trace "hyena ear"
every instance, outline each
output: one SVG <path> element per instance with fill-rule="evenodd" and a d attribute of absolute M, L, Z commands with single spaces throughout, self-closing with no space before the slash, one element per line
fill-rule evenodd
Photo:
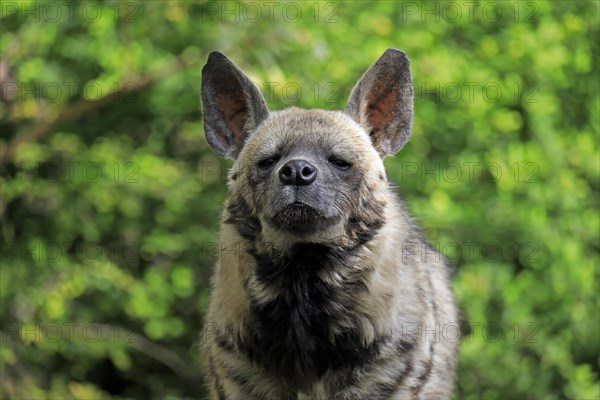
<path fill-rule="evenodd" d="M 382 157 L 396 153 L 405 145 L 409 138 L 411 133 L 413 113 L 413 87 L 408 58 L 404 52 L 396 49 L 388 49 L 367 71 L 358 82 L 352 91 L 345 112 L 361 125 L 370 134 L 373 145 Z"/>
<path fill-rule="evenodd" d="M 248 135 L 268 116 L 269 112 L 263 96 L 258 89 L 238 67 L 221 52 L 214 51 L 210 53 L 206 64 L 202 70 L 202 84 L 201 93 L 205 134 L 208 142 L 215 152 L 220 155 L 236 159 Z"/>

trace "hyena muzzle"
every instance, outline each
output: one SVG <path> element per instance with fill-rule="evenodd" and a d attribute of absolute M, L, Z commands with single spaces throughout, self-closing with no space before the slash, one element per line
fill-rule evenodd
<path fill-rule="evenodd" d="M 210 393 L 213 399 L 366 399 L 447 399 L 452 395 L 459 331 L 457 311 L 450 286 L 449 269 L 443 258 L 429 247 L 388 181 L 382 159 L 399 151 L 410 137 L 413 111 L 413 92 L 408 60 L 403 52 L 390 48 L 363 76 L 352 91 L 345 112 L 291 108 L 271 113 L 257 87 L 223 53 L 212 52 L 202 72 L 202 95 L 205 135 L 210 146 L 220 155 L 235 159 L 228 176 L 229 195 L 222 216 L 219 259 L 214 274 L 202 341 Z"/>

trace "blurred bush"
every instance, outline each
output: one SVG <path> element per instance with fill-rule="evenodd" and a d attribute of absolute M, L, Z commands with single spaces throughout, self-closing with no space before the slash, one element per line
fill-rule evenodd
<path fill-rule="evenodd" d="M 232 58 L 259 84 L 272 109 L 294 106 L 342 109 L 354 81 L 387 47 L 403 48 L 411 58 L 415 87 L 415 123 L 412 140 L 398 156 L 386 160 L 387 169 L 435 247 L 456 264 L 455 287 L 464 319 L 456 398 L 515 399 L 599 399 L 599 159 L 598 2 L 228 2 L 1 2 L 0 72 L 1 252 L 0 309 L 1 326 L 0 383 L 3 398 L 167 398 L 204 396 L 199 349 L 211 269 L 218 251 L 218 216 L 225 194 L 225 173 L 230 163 L 216 158 L 204 141 L 199 102 L 200 71 L 209 51 L 219 49 Z"/>

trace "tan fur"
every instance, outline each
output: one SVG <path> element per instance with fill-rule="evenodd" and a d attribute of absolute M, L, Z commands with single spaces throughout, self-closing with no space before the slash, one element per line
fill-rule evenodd
<path fill-rule="evenodd" d="M 203 346 L 209 389 L 213 399 L 443 399 L 452 396 L 458 339 L 457 314 L 445 261 L 430 249 L 386 178 L 382 156 L 397 151 L 409 137 L 412 114 L 412 92 L 404 87 L 411 80 L 404 54 L 394 50 L 385 53 L 355 88 L 346 112 L 296 109 L 268 112 L 260 94 L 249 88 L 240 71 L 221 55 L 211 55 L 203 76 L 206 133 L 215 151 L 236 159 L 228 178 L 229 196 L 223 212 L 219 242 L 222 250 L 214 272 Z M 299 159 L 311 168 L 298 167 L 294 185 L 282 175 L 283 167 L 296 166 Z M 223 92 L 217 85 L 226 77 L 232 86 Z M 314 166 L 316 181 L 307 180 Z M 220 109 L 225 105 L 235 105 L 234 109 Z M 392 90 L 379 95 L 388 85 Z"/>

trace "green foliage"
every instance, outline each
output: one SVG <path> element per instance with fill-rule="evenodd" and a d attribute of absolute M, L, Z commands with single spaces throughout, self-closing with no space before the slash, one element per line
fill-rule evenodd
<path fill-rule="evenodd" d="M 5 2 L 1 3 L 1 61 L 0 160 L 2 168 L 0 211 L 2 245 L 0 279 L 1 388 L 2 398 L 168 398 L 204 396 L 199 348 L 211 270 L 218 251 L 218 216 L 225 194 L 226 162 L 215 157 L 204 140 L 199 101 L 200 71 L 209 51 L 219 48 L 243 68 L 260 86 L 273 110 L 292 105 L 340 110 L 360 74 L 390 46 L 405 50 L 411 59 L 415 88 L 415 120 L 412 141 L 394 158 L 385 159 L 388 171 L 432 243 L 457 265 L 454 284 L 464 320 L 456 398 L 515 399 L 599 399 L 599 161 L 598 2 L 439 2 L 382 2 L 234 3 L 174 1 L 162 2 Z"/>

